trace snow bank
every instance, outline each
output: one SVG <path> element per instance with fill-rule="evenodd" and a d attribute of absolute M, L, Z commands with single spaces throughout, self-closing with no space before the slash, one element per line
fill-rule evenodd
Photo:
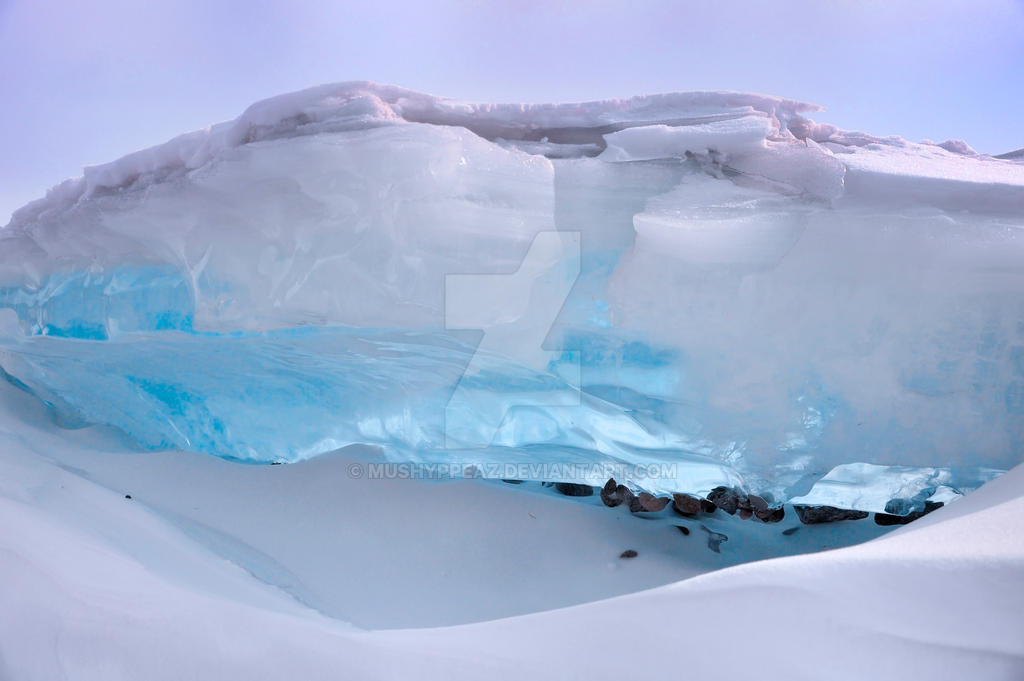
<path fill-rule="evenodd" d="M 347 480 L 333 468 L 338 459 L 281 467 L 241 467 L 207 457 L 147 455 L 119 450 L 108 434 L 90 430 L 55 433 L 40 407 L 6 387 L 3 393 L 3 477 L 0 481 L 0 511 L 8 522 L 0 540 L 0 658 L 4 676 L 20 679 L 176 679 L 190 676 L 232 679 L 331 678 L 356 679 L 600 678 L 637 674 L 713 676 L 724 672 L 780 678 L 882 679 L 913 677 L 1015 679 L 1024 671 L 1024 596 L 1018 586 L 1024 570 L 1024 469 L 1015 469 L 962 500 L 877 540 L 847 548 L 740 565 L 657 588 L 572 607 L 456 627 L 391 631 L 363 631 L 307 607 L 304 598 L 323 607 L 330 599 L 302 587 L 328 577 L 332 563 L 353 581 L 333 606 L 370 618 L 383 613 L 437 616 L 552 605 L 626 590 L 685 572 L 714 553 L 668 526 L 664 530 L 607 509 L 513 492 L 471 481 L 457 488 L 414 481 Z M 302 504 L 288 504 L 294 494 L 306 500 L 322 527 L 287 528 Z M 640 555 L 628 561 L 614 557 L 627 541 Z"/>

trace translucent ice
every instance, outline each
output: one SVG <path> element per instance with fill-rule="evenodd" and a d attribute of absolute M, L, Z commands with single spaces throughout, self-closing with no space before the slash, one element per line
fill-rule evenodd
<path fill-rule="evenodd" d="M 50 403 L 66 423 L 97 422 L 119 427 L 148 448 L 180 447 L 251 460 L 301 459 L 348 443 L 370 443 L 397 459 L 676 462 L 672 479 L 632 481 L 653 491 L 705 491 L 716 484 L 739 485 L 788 499 L 833 468 L 850 462 L 952 471 L 939 487 L 970 488 L 969 467 L 1007 468 L 1020 461 L 1024 440 L 1024 165 L 976 154 L 965 144 L 920 144 L 844 131 L 805 118 L 816 106 L 776 98 L 732 93 L 689 93 L 564 105 L 484 105 L 445 100 L 387 86 L 346 82 L 255 103 L 238 119 L 92 169 L 19 211 L 0 233 L 0 307 L 13 310 L 0 334 L 0 364 L 8 377 Z M 577 255 L 524 266 L 528 253 L 550 233 L 570 234 Z M 517 287 L 484 283 L 489 276 L 517 278 Z M 551 310 L 550 328 L 538 328 L 539 309 Z"/>

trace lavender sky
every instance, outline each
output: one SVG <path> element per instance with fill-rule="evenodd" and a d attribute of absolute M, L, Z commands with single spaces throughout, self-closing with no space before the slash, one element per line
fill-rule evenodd
<path fill-rule="evenodd" d="M 130 0 L 0 0 L 0 225 L 11 211 L 80 169 L 236 115 L 256 99 L 325 82 L 366 78 L 464 99 L 514 101 L 580 100 L 677 90 L 710 89 L 748 90 L 812 101 L 829 109 L 815 117 L 843 127 L 920 139 L 964 138 L 979 151 L 996 154 L 1024 146 L 1024 0 L 946 0 L 914 1 L 776 0 L 772 2 L 627 0 L 411 1 L 352 2 L 179 0 L 171 3 Z"/>

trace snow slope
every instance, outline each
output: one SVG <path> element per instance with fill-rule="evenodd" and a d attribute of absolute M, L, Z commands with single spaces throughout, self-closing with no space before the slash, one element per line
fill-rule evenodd
<path fill-rule="evenodd" d="M 369 478 L 369 468 L 380 452 L 351 448 L 291 466 L 243 465 L 188 452 L 144 453 L 130 449 L 112 433 L 91 429 L 57 432 L 46 409 L 7 383 L 0 385 L 6 433 L 0 434 L 0 457 L 9 476 L 2 491 L 50 516 L 71 521 L 77 531 L 98 532 L 118 550 L 136 556 L 172 580 L 193 573 L 168 549 L 154 556 L 147 552 L 163 543 L 211 554 L 241 567 L 255 579 L 326 615 L 367 628 L 423 627 L 481 621 L 591 601 L 672 582 L 740 562 L 855 543 L 886 532 L 872 522 L 803 528 L 791 537 L 781 533 L 800 524 L 791 511 L 786 521 L 769 527 L 724 516 L 688 520 L 666 513 L 657 518 L 632 516 L 624 507 L 608 510 L 596 496 L 574 501 L 550 491 L 494 481 Z M 730 537 L 716 552 L 709 550 L 703 525 Z M 627 548 L 641 552 L 643 559 L 626 563 L 616 557 Z M 84 511 L 105 498 L 106 515 Z M 687 526 L 692 534 L 684 536 L 674 526 Z"/>
<path fill-rule="evenodd" d="M 93 430 L 40 438 L 31 423 L 39 408 L 17 396 L 5 395 L 3 479 L 0 483 L 0 609 L 0 678 L 21 679 L 281 679 L 354 679 L 607 678 L 636 674 L 747 675 L 776 679 L 1020 678 L 1024 668 L 1024 595 L 1018 587 L 1024 572 L 1024 470 L 1017 468 L 956 503 L 871 542 L 842 549 L 744 564 L 657 588 L 568 608 L 449 628 L 366 632 L 308 608 L 290 594 L 217 554 L 212 534 L 197 536 L 168 521 L 163 504 L 176 493 L 213 503 L 205 515 L 215 518 L 239 490 L 220 487 L 221 506 L 212 497 L 190 492 L 196 457 L 109 453 L 116 460 L 105 473 L 95 452 L 111 448 L 111 435 Z M 450 553 L 492 562 L 487 591 L 457 576 L 446 599 L 470 601 L 485 593 L 516 599 L 519 575 L 542 593 L 548 587 L 531 563 L 556 563 L 549 576 L 562 588 L 589 582 L 601 592 L 601 572 L 639 587 L 650 575 L 665 576 L 664 539 L 630 527 L 630 542 L 641 554 L 629 562 L 612 557 L 624 539 L 610 522 L 597 522 L 572 502 L 516 494 L 504 499 L 502 488 L 480 484 L 469 492 L 412 481 L 430 491 L 418 503 L 450 503 L 472 524 L 431 508 L 409 509 L 409 489 L 361 480 L 381 509 L 400 509 L 409 523 L 426 514 L 434 528 L 414 528 L 428 538 L 434 555 Z M 431 591 L 405 592 L 390 564 L 434 571 L 418 544 L 396 536 L 385 563 L 375 561 L 358 586 L 373 591 L 394 582 L 400 603 L 413 612 L 436 597 Z M 143 493 L 131 499 L 85 478 L 109 476 L 113 469 Z M 330 528 L 344 536 L 362 519 L 339 505 Z M 483 542 L 471 527 L 485 519 L 507 548 Z M 499 517 L 534 511 L 537 521 L 502 525 Z M 292 528 L 297 542 L 318 540 L 300 523 Z M 359 562 L 367 556 L 341 552 L 338 562 Z M 247 467 L 286 475 L 289 467 Z M 388 598 L 377 595 L 381 609 L 389 609 Z M 562 551 L 556 534 L 571 545 Z M 306 471 L 323 478 L 324 468 Z M 384 533 L 394 524 L 375 525 Z"/>

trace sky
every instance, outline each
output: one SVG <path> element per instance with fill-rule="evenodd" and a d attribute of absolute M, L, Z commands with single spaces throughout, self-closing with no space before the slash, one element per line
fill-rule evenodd
<path fill-rule="evenodd" d="M 0 0 L 0 225 L 17 208 L 65 178 L 80 175 L 82 166 L 102 163 L 185 132 L 235 117 L 254 100 L 326 82 L 369 79 L 462 99 L 485 101 L 573 101 L 682 90 L 743 90 L 810 101 L 828 108 L 813 117 L 842 127 L 917 140 L 964 139 L 981 152 L 996 154 L 1024 147 L 1024 0 L 776 0 L 769 2 L 729 0 L 469 0 L 322 2 L 311 0 L 178 0 L 172 3 L 131 0 Z"/>

